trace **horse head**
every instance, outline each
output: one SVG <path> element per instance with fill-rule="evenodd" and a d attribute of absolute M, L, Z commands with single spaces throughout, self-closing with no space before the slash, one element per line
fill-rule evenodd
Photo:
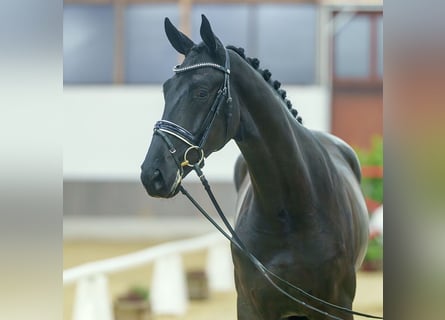
<path fill-rule="evenodd" d="M 173 25 L 167 17 L 165 21 L 165 29 L 167 37 L 172 45 L 177 51 L 185 56 L 183 63 L 173 68 L 175 74 L 163 84 L 163 91 L 165 103 L 162 119 L 155 124 L 153 138 L 144 161 L 141 167 L 141 180 L 148 194 L 155 197 L 170 198 L 177 194 L 182 180 L 192 169 L 193 165 L 204 166 L 204 158 L 208 157 L 211 153 L 220 149 L 235 135 L 240 119 L 238 104 L 236 97 L 232 98 L 230 87 L 230 60 L 228 51 L 214 34 L 207 19 L 203 14 L 200 32 L 203 42 L 196 44 Z"/>

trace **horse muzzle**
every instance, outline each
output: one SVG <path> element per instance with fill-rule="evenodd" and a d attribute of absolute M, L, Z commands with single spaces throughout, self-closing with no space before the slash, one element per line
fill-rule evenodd
<path fill-rule="evenodd" d="M 176 195 L 179 191 L 179 187 L 182 180 L 182 176 L 180 170 L 177 171 L 173 182 L 169 182 L 163 175 L 161 170 L 157 169 L 142 169 L 140 178 L 143 185 L 148 194 L 153 197 L 162 198 L 170 198 Z"/>

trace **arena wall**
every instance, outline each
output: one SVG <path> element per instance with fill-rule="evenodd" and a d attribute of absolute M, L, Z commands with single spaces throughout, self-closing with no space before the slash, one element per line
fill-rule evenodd
<path fill-rule="evenodd" d="M 162 117 L 163 103 L 162 86 L 66 86 L 64 90 L 64 144 L 63 149 L 64 191 L 64 239 L 121 237 L 125 238 L 134 238 L 162 236 L 160 229 L 170 230 L 168 237 L 188 236 L 205 231 L 211 230 L 210 225 L 198 213 L 185 197 L 179 195 L 173 199 L 163 200 L 148 197 L 139 180 L 140 168 L 150 143 L 154 123 Z M 204 171 L 223 209 L 230 218 L 235 214 L 236 194 L 233 182 L 233 167 L 239 151 L 235 143 L 230 142 L 227 146 L 207 159 Z M 315 129 L 329 131 L 330 118 L 329 111 L 329 95 L 327 89 L 320 87 L 293 87 L 283 85 L 289 98 L 300 113 L 306 126 Z M 213 210 L 197 178 L 191 174 L 184 180 L 184 185 L 203 205 L 209 212 Z"/>

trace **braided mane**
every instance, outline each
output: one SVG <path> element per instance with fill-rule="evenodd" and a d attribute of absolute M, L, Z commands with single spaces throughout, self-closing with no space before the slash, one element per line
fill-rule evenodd
<path fill-rule="evenodd" d="M 240 47 L 238 48 L 230 45 L 226 48 L 235 52 L 247 62 L 256 70 L 261 74 L 264 80 L 276 90 L 283 100 L 289 110 L 299 123 L 302 124 L 302 118 L 298 115 L 298 111 L 292 107 L 291 101 L 286 98 L 286 91 L 280 88 L 281 84 L 279 81 L 271 79 L 271 72 L 267 69 L 263 69 L 265 70 L 259 68 L 260 62 L 257 58 L 251 58 L 245 56 L 244 49 Z"/>

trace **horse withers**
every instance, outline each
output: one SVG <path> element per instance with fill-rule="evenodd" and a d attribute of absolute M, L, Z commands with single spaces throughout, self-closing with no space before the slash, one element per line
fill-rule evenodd
<path fill-rule="evenodd" d="M 172 46 L 186 58 L 174 70 L 175 74 L 163 84 L 165 107 L 161 120 L 155 124 L 153 139 L 141 168 L 141 180 L 149 195 L 154 197 L 169 198 L 178 194 L 183 179 L 196 166 L 202 167 L 205 159 L 233 138 L 242 154 L 235 167 L 235 180 L 238 196 L 235 232 L 243 247 L 267 269 L 268 275 L 276 275 L 281 289 L 277 290 L 265 275 L 239 247 L 231 245 L 235 274 L 238 320 L 326 319 L 331 318 L 352 319 L 353 315 L 338 308 L 351 309 L 356 287 L 356 272 L 364 257 L 368 237 L 367 212 L 360 186 L 360 165 L 352 148 L 338 138 L 326 133 L 311 130 L 302 125 L 298 112 L 293 109 L 278 81 L 272 81 L 270 72 L 259 68 L 259 60 L 245 57 L 243 49 L 224 46 L 214 34 L 208 20 L 202 15 L 201 33 L 202 43 L 196 44 L 165 19 L 165 31 Z"/>

